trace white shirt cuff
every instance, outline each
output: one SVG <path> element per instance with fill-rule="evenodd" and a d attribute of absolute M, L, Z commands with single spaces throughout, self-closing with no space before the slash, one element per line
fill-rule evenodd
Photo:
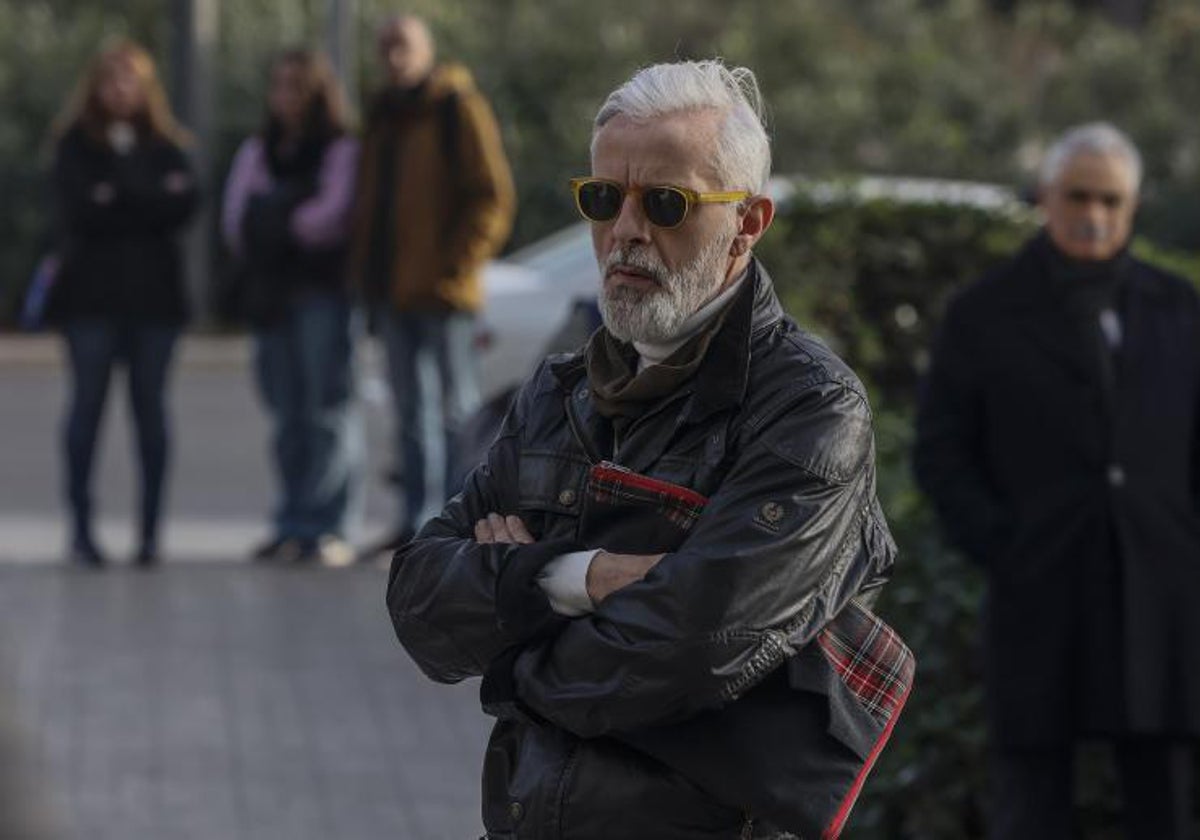
<path fill-rule="evenodd" d="M 569 617 L 579 617 L 593 612 L 594 606 L 587 592 L 586 579 L 588 569 L 592 560 L 600 549 L 596 549 L 569 553 L 558 556 L 545 565 L 538 576 L 537 583 L 546 594 L 551 607 L 556 613 Z"/>

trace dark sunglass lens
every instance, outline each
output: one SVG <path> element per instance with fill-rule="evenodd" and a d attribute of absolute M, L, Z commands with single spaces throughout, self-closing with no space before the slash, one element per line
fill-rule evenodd
<path fill-rule="evenodd" d="M 675 189 L 664 187 L 658 187 L 645 190 L 643 198 L 643 208 L 648 220 L 654 224 L 663 227 L 675 227 L 682 222 L 687 212 L 687 200 L 684 194 Z"/>
<path fill-rule="evenodd" d="M 580 209 L 587 218 L 594 221 L 610 221 L 619 214 L 622 201 L 622 192 L 616 185 L 600 182 L 589 182 L 581 185 L 578 193 Z"/>

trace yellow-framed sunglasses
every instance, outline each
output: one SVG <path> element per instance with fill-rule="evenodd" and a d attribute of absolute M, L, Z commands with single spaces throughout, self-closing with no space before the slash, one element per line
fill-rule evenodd
<path fill-rule="evenodd" d="M 580 177 L 569 180 L 577 208 L 584 218 L 593 222 L 608 222 L 614 220 L 619 214 L 626 195 L 640 196 L 641 207 L 648 221 L 655 226 L 669 229 L 679 227 L 684 221 L 694 204 L 708 204 L 733 203 L 748 199 L 752 194 L 748 191 L 702 192 L 674 185 L 657 185 L 642 187 L 627 187 L 615 181 L 591 177 Z"/>

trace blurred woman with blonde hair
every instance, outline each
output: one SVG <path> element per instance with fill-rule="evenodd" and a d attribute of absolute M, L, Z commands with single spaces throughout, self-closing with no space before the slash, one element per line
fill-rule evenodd
<path fill-rule="evenodd" d="M 107 559 L 94 538 L 91 479 L 95 448 L 112 370 L 125 366 L 141 471 L 141 500 L 136 563 L 149 567 L 158 561 L 159 524 L 169 448 L 165 393 L 173 350 L 188 313 L 179 235 L 199 203 L 194 176 L 182 149 L 187 137 L 172 115 L 151 55 L 137 43 L 122 41 L 101 50 L 92 61 L 58 125 L 53 178 L 56 198 L 59 270 L 49 304 L 48 318 L 62 328 L 71 372 L 71 393 L 64 433 L 67 495 L 72 515 L 71 559 L 82 566 L 101 567 Z"/>

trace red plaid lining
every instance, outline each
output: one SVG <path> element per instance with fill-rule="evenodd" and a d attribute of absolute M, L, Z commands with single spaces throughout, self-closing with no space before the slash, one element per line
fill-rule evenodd
<path fill-rule="evenodd" d="M 875 719 L 883 725 L 883 729 L 837 812 L 821 835 L 822 840 L 838 840 L 868 775 L 888 741 L 911 690 L 915 667 L 915 659 L 911 651 L 885 622 L 852 601 L 816 638 L 822 650 L 843 681 Z"/>
<path fill-rule="evenodd" d="M 852 601 L 816 638 L 822 650 L 843 681 L 872 715 L 882 724 L 886 724 L 903 704 L 913 680 L 915 661 L 911 651 L 889 625 Z"/>
<path fill-rule="evenodd" d="M 702 512 L 707 502 L 706 497 L 688 488 L 665 481 L 636 473 L 614 464 L 603 462 L 592 467 L 589 491 L 595 500 L 602 503 L 611 503 L 615 501 L 628 501 L 655 504 L 663 517 L 682 530 L 690 530 Z"/>

